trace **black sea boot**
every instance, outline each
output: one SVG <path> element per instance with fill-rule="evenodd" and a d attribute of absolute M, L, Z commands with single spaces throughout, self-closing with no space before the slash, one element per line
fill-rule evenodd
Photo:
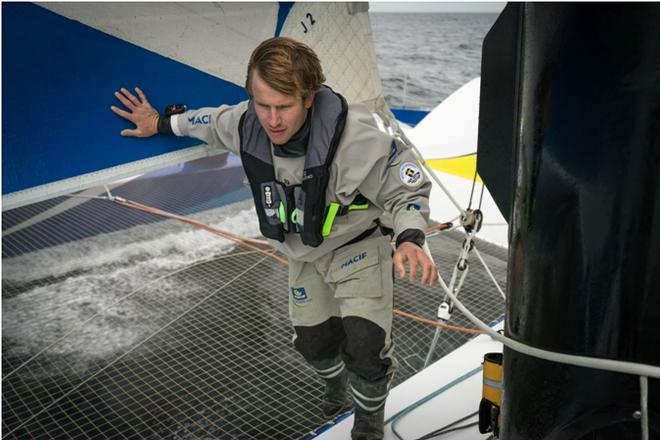
<path fill-rule="evenodd" d="M 351 440 L 382 440 L 384 435 L 384 406 L 374 412 L 369 412 L 365 410 L 358 405 L 356 405 L 354 423 L 351 433 Z"/>
<path fill-rule="evenodd" d="M 324 379 L 325 385 L 325 390 L 321 407 L 323 417 L 327 419 L 332 419 L 351 408 L 353 405 L 347 390 L 348 378 L 348 374 L 345 367 L 340 374 L 333 378 L 329 379 Z"/>
<path fill-rule="evenodd" d="M 375 381 L 369 381 L 358 375 L 352 375 L 351 380 L 351 389 L 355 403 L 355 412 L 354 423 L 351 435 L 351 440 L 379 440 L 383 439 L 384 433 L 384 413 L 385 401 L 389 391 L 389 387 L 392 379 L 392 373 Z"/>
<path fill-rule="evenodd" d="M 348 373 L 341 358 L 337 358 L 311 362 L 311 365 L 323 380 L 325 384 L 325 389 L 321 407 L 323 417 L 327 419 L 331 419 L 352 408 L 352 403 L 348 390 Z"/>

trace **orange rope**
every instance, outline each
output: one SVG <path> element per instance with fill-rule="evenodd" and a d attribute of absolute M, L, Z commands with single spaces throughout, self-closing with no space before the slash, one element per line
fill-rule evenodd
<path fill-rule="evenodd" d="M 443 231 L 448 229 L 452 227 L 452 223 L 448 222 L 446 223 L 442 223 L 436 224 L 431 226 L 426 229 L 426 232 Z"/>
<path fill-rule="evenodd" d="M 485 332 L 480 330 L 467 328 L 448 324 L 438 321 L 434 321 L 424 318 L 422 318 L 413 314 L 399 310 L 400 309 L 394 309 L 393 312 L 396 315 L 431 325 L 470 334 L 484 334 Z"/>
<path fill-rule="evenodd" d="M 181 221 L 202 229 L 229 240 L 239 243 L 248 248 L 253 250 L 258 253 L 272 258 L 283 264 L 288 264 L 287 260 L 272 253 L 264 250 L 252 243 L 264 244 L 270 245 L 269 243 L 256 240 L 248 240 L 236 235 L 214 228 L 196 220 L 170 213 L 132 201 L 113 199 L 115 203 L 128 207 L 140 210 L 164 217 Z"/>
<path fill-rule="evenodd" d="M 267 241 L 248 239 L 214 228 L 194 219 L 166 212 L 159 209 L 128 200 L 114 198 L 113 202 L 123 206 L 136 209 L 171 219 L 178 220 L 207 231 L 219 236 L 238 243 L 263 255 L 270 257 L 287 266 L 289 262 L 285 259 L 262 249 L 257 246 L 272 246 Z M 469 334 L 483 334 L 484 332 L 479 330 L 450 325 L 442 322 L 429 320 L 398 309 L 393 309 L 393 314 L 437 327 L 441 327 Z M 433 226 L 426 231 L 441 230 L 447 229 L 451 225 L 448 223 Z"/>

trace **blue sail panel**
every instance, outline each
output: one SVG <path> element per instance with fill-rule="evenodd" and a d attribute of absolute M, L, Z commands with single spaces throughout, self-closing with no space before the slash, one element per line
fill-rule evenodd
<path fill-rule="evenodd" d="M 2 98 L 3 195 L 183 149 L 200 143 L 194 139 L 158 136 L 147 139 L 126 138 L 119 135 L 121 129 L 132 128 L 132 124 L 111 112 L 110 105 L 121 106 L 113 95 L 121 86 L 132 90 L 137 85 L 144 91 L 154 107 L 161 111 L 169 103 L 186 103 L 190 108 L 200 107 L 209 102 L 231 104 L 239 102 L 247 97 L 243 87 L 208 74 L 29 3 L 3 3 L 2 54 L 3 67 Z"/>

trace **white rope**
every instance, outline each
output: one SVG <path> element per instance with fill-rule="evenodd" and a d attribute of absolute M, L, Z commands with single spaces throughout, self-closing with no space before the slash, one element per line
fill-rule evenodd
<path fill-rule="evenodd" d="M 511 349 L 520 353 L 550 361 L 582 367 L 611 371 L 639 376 L 646 376 L 656 378 L 660 378 L 660 367 L 646 364 L 593 357 L 572 355 L 540 349 L 504 336 L 495 331 L 469 311 L 448 288 L 440 274 L 438 273 L 439 281 L 440 285 L 448 296 L 451 298 L 454 304 L 473 324 L 496 340 Z M 425 243 L 424 249 L 430 256 L 430 251 Z"/>
<path fill-rule="evenodd" d="M 467 260 L 470 250 L 470 243 L 473 233 L 469 233 L 467 237 L 458 259 L 452 271 L 452 276 L 449 287 L 453 291 L 455 291 L 457 296 L 462 288 L 465 279 L 469 270 L 469 266 L 467 264 Z M 438 341 L 441 334 L 444 329 L 445 328 L 437 326 L 435 330 L 434 335 L 424 362 L 424 368 L 426 368 L 430 363 Z M 461 274 L 458 285 L 455 289 L 454 286 L 457 276 L 459 270 L 458 267 L 461 260 L 465 260 L 466 265 Z M 442 319 L 440 316 L 440 311 L 438 311 L 438 320 L 447 323 L 450 319 Z M 446 302 L 447 298 L 445 295 L 443 302 Z"/>
<path fill-rule="evenodd" d="M 506 300 L 506 296 L 505 294 L 499 285 L 497 281 L 487 265 L 476 247 L 474 248 L 475 252 L 481 263 L 496 287 L 503 299 Z"/>

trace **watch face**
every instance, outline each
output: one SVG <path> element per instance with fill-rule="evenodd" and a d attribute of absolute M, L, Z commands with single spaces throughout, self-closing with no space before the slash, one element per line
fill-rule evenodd
<path fill-rule="evenodd" d="M 170 116 L 176 114 L 184 113 L 187 110 L 185 105 L 183 104 L 171 104 L 173 105 L 168 105 L 165 110 L 165 114 L 166 116 Z"/>

